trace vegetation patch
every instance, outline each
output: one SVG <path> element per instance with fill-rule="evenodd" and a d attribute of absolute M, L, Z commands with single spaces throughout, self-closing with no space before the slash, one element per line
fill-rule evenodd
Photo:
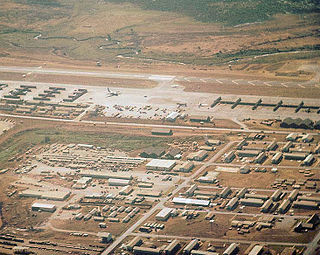
<path fill-rule="evenodd" d="M 105 1 L 121 3 L 128 2 L 136 4 L 143 8 L 147 9 L 165 11 L 170 11 L 185 14 L 203 22 L 218 22 L 225 23 L 229 25 L 234 25 L 246 23 L 263 21 L 268 19 L 272 16 L 279 13 L 294 13 L 317 12 L 319 11 L 319 1 L 315 0 L 289 0 L 287 1 L 279 0 L 201 0 L 193 1 L 195 0 L 156 0 L 152 1 L 148 0 L 105 0 Z"/>
<path fill-rule="evenodd" d="M 75 143 L 91 144 L 97 146 L 102 146 L 110 148 L 122 150 L 127 152 L 153 146 L 163 146 L 172 140 L 172 138 L 153 137 L 143 136 L 132 136 L 119 134 L 109 133 L 83 132 L 75 132 L 53 129 L 34 129 L 30 130 L 26 130 L 16 134 L 0 145 L 0 164 L 6 163 L 9 159 L 25 152 L 32 147 L 37 145 L 51 143 L 62 143 L 66 144 Z"/>

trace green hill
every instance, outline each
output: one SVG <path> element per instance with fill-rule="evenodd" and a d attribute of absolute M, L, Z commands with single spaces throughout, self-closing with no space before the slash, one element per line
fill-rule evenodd
<path fill-rule="evenodd" d="M 176 12 L 193 17 L 197 20 L 204 22 L 219 22 L 231 25 L 262 21 L 269 19 L 273 15 L 281 13 L 292 13 L 296 14 L 298 13 L 319 12 L 320 8 L 320 0 L 239 0 L 106 0 L 104 1 L 120 3 L 128 2 L 136 4 L 145 9 Z"/>

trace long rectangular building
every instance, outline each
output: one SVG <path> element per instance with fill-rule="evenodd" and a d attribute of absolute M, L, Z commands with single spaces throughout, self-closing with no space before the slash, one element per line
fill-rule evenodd
<path fill-rule="evenodd" d="M 279 208 L 279 212 L 283 214 L 288 211 L 289 208 L 291 204 L 291 201 L 287 199 L 286 199 L 280 204 Z"/>
<path fill-rule="evenodd" d="M 252 198 L 242 198 L 244 199 L 240 199 L 240 204 L 247 206 L 260 207 L 264 204 L 264 200 L 260 199 Z"/>
<path fill-rule="evenodd" d="M 69 191 L 56 191 L 40 190 L 26 189 L 28 190 L 21 191 L 19 195 L 21 197 L 31 197 L 41 199 L 53 200 L 57 201 L 61 201 L 65 200 L 70 196 L 71 192 Z"/>
<path fill-rule="evenodd" d="M 174 202 L 172 203 L 179 204 L 191 205 L 198 206 L 207 206 L 205 207 L 209 206 L 210 202 L 209 200 L 192 199 L 180 197 L 174 197 L 172 201 Z"/>
<path fill-rule="evenodd" d="M 85 176 L 100 179 L 110 179 L 108 178 L 123 179 L 132 180 L 133 178 L 132 176 L 127 174 L 128 173 L 117 173 L 109 171 L 98 171 L 86 170 L 82 170 L 84 171 L 80 171 L 80 176 Z"/>
<path fill-rule="evenodd" d="M 185 248 L 183 249 L 183 253 L 184 255 L 188 255 L 192 253 L 190 252 L 194 249 L 198 248 L 199 244 L 199 240 L 197 239 L 193 239 L 193 240 L 189 242 Z"/>
<path fill-rule="evenodd" d="M 149 170 L 154 170 L 167 171 L 171 171 L 174 167 L 176 165 L 176 161 L 172 160 L 152 159 L 148 164 L 147 162 L 146 168 Z"/>
<path fill-rule="evenodd" d="M 296 201 L 294 202 L 293 203 L 293 208 L 303 209 L 314 210 L 318 210 L 319 208 L 318 203 L 311 201 Z"/>
<path fill-rule="evenodd" d="M 134 254 L 137 255 L 160 255 L 161 251 L 159 248 L 140 247 L 136 246 L 133 249 Z"/>
<path fill-rule="evenodd" d="M 233 243 L 229 245 L 227 249 L 223 252 L 223 255 L 231 255 L 236 254 L 236 253 L 239 249 L 239 245 L 235 243 Z"/>
<path fill-rule="evenodd" d="M 239 156 L 237 157 L 254 157 L 258 156 L 261 152 L 260 150 L 239 150 L 235 153 Z"/>
<path fill-rule="evenodd" d="M 42 211 L 49 212 L 53 213 L 56 209 L 56 206 L 52 204 L 48 204 L 36 202 L 34 203 L 33 203 L 31 208 L 32 208 L 33 211 Z"/>
<path fill-rule="evenodd" d="M 270 199 L 266 201 L 265 202 L 262 206 L 261 208 L 261 212 L 268 213 L 271 208 L 273 205 L 272 200 Z"/>
<path fill-rule="evenodd" d="M 165 254 L 168 255 L 172 255 L 176 254 L 176 253 L 180 248 L 181 246 L 178 240 L 174 239 L 176 240 L 174 240 L 169 244 L 167 246 L 164 250 Z"/>
<path fill-rule="evenodd" d="M 166 221 L 171 215 L 173 209 L 171 208 L 164 208 L 156 215 L 155 219 L 156 217 L 156 220 L 162 221 Z"/>

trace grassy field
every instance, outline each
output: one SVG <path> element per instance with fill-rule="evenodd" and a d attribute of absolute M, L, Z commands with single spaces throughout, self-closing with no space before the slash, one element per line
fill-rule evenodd
<path fill-rule="evenodd" d="M 185 0 L 166 0 L 160 1 L 138 0 L 67 0 L 42 1 L 38 0 L 3 0 L 1 4 L 0 17 L 0 57 L 15 57 L 48 61 L 52 59 L 62 62 L 66 60 L 98 61 L 111 64 L 127 63 L 131 64 L 142 63 L 146 64 L 168 62 L 196 65 L 225 65 L 230 62 L 237 63 L 269 63 L 275 61 L 289 61 L 293 59 L 312 59 L 319 58 L 319 9 L 316 1 L 309 0 L 301 1 L 289 1 L 271 0 L 267 1 L 237 0 L 222 1 L 202 0 L 197 1 Z M 282 57 L 264 58 L 254 59 L 255 56 L 261 56 L 282 52 Z M 306 50 L 310 53 L 290 54 L 295 51 L 302 52 Z"/>
<path fill-rule="evenodd" d="M 10 158 L 23 153 L 30 148 L 37 145 L 48 143 L 63 143 L 67 144 L 72 143 L 80 143 L 89 144 L 127 151 L 139 150 L 140 149 L 152 146 L 162 146 L 171 141 L 170 138 L 135 136 L 124 135 L 112 133 L 82 132 L 76 132 L 52 129 L 36 129 L 32 130 L 29 130 L 18 133 L 13 136 L 0 145 L 0 165 L 5 164 Z"/>
<path fill-rule="evenodd" d="M 230 0 L 226 1 L 216 0 L 157 0 L 153 1 L 145 0 L 106 0 L 104 1 L 120 3 L 130 2 L 138 5 L 146 9 L 165 11 L 170 11 L 184 14 L 193 17 L 198 20 L 204 22 L 218 22 L 225 23 L 229 25 L 236 25 L 244 23 L 264 21 L 276 14 L 281 13 L 302 13 L 314 11 L 319 11 L 318 1 L 314 0 L 298 1 L 291 0 L 287 1 L 275 0 L 254 0 L 256 1 L 248 0 Z"/>

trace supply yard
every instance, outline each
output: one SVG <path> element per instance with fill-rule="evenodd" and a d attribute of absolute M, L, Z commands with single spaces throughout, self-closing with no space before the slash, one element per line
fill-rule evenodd
<path fill-rule="evenodd" d="M 196 1 L 186 0 L 2 0 L 0 12 L 0 254 L 59 255 L 71 254 L 78 255 L 320 255 L 320 87 L 319 0 L 227 0 Z"/>
<path fill-rule="evenodd" d="M 306 250 L 317 237 L 320 222 L 319 169 L 319 137 L 316 133 L 244 132 L 240 129 L 236 132 L 217 130 L 208 130 L 204 133 L 192 129 L 176 134 L 175 127 L 169 137 L 156 136 L 145 130 L 143 136 L 144 144 L 136 143 L 140 136 L 127 134 L 120 128 L 111 135 L 109 129 L 100 128 L 100 134 L 87 132 L 93 127 L 88 123 L 78 123 L 78 135 L 71 139 L 72 134 L 66 131 L 72 123 L 68 123 L 55 132 L 42 131 L 47 138 L 29 148 L 10 160 L 7 170 L 2 172 L 1 177 L 10 181 L 5 188 L 5 197 L 2 209 L 3 228 L 1 249 L 8 251 L 14 247 L 17 239 L 31 251 L 40 252 L 39 246 L 44 252 L 85 250 L 89 254 L 107 253 L 111 249 L 116 251 L 139 252 L 144 249 L 158 254 L 173 240 L 180 244 L 171 244 L 177 252 L 191 248 L 195 253 L 208 250 L 222 254 L 235 243 L 238 251 L 242 254 L 260 244 L 273 254 L 294 246 L 299 251 Z M 304 158 L 291 159 L 287 156 L 304 154 Z M 304 163 L 309 154 L 314 157 L 310 164 Z M 114 143 L 121 134 L 124 145 Z M 280 153 L 283 157 L 275 162 L 274 157 Z M 26 235 L 17 234 L 16 229 L 22 229 Z M 16 216 L 7 214 L 15 207 Z M 85 139 L 75 141 L 86 132 Z M 28 222 L 20 221 L 21 217 L 32 220 Z M 132 248 L 125 246 L 134 239 Z M 194 247 L 189 243 L 193 239 L 197 240 Z M 19 122 L 15 128 L 23 128 Z M 67 238 L 69 244 L 60 241 Z M 59 139 L 61 131 L 65 138 Z M 79 247 L 73 246 L 74 241 L 78 243 Z"/>

